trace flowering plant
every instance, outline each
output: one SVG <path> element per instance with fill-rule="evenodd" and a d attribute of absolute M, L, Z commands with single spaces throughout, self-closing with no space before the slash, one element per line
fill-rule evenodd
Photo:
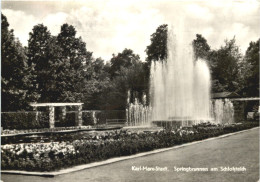
<path fill-rule="evenodd" d="M 75 130 L 86 129 L 90 129 L 93 127 L 89 126 L 73 126 L 71 127 L 64 127 L 48 128 L 31 129 L 23 130 L 11 130 L 7 129 L 2 131 L 2 135 L 17 134 L 33 133 L 50 132 L 54 132 L 70 130 Z"/>

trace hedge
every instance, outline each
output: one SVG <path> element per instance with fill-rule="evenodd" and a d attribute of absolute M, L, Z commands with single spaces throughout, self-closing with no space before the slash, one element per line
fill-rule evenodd
<path fill-rule="evenodd" d="M 23 129 L 48 128 L 49 126 L 49 118 L 48 113 L 42 112 L 38 112 L 38 122 L 36 119 L 36 112 L 2 112 L 1 115 L 1 127 L 3 127 L 3 129 L 14 129 L 19 130 Z"/>
<path fill-rule="evenodd" d="M 35 110 L 30 112 L 2 112 L 1 115 L 1 126 L 4 130 L 6 129 L 13 130 L 32 129 L 45 128 L 49 128 L 49 113 L 47 112 L 42 112 L 38 111 L 38 123 L 36 120 L 36 114 Z M 76 111 L 68 111 L 66 114 L 65 120 L 61 118 L 60 113 L 61 112 L 58 108 L 55 112 L 55 127 L 65 127 L 76 126 Z M 110 110 L 112 111 L 106 111 L 96 112 L 97 125 L 98 124 L 104 124 L 106 123 L 106 119 L 125 119 L 125 111 L 116 111 Z M 90 125 L 94 125 L 94 120 L 91 111 L 82 111 L 82 115 L 83 125 L 86 126 Z"/>

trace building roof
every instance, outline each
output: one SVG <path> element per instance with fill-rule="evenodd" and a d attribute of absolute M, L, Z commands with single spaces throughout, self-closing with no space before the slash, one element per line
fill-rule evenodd
<path fill-rule="evenodd" d="M 222 99 L 227 98 L 236 98 L 240 97 L 240 95 L 234 92 L 221 92 L 217 93 L 212 93 L 211 98 L 214 99 L 219 99 L 224 98 Z"/>

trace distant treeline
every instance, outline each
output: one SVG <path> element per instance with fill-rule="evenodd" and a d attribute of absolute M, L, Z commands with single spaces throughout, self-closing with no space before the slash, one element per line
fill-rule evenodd
<path fill-rule="evenodd" d="M 145 51 L 147 55 L 146 60 L 141 60 L 139 55 L 135 54 L 133 50 L 125 48 L 121 53 L 113 54 L 112 59 L 106 62 L 101 58 L 93 58 L 92 53 L 88 51 L 86 43 L 81 38 L 76 36 L 77 31 L 72 25 L 62 24 L 60 32 L 57 36 L 52 36 L 47 27 L 42 24 L 35 25 L 29 35 L 28 45 L 24 47 L 14 35 L 14 31 L 9 29 L 9 24 L 6 16 L 2 14 L 1 19 L 2 30 L 1 45 L 1 80 L 2 88 L 1 92 L 2 96 L 1 111 L 8 111 L 29 110 L 28 102 L 84 102 L 84 109 L 99 109 L 106 110 L 125 109 L 127 102 L 127 93 L 130 89 L 131 98 L 141 98 L 143 94 L 149 94 L 149 74 L 151 61 L 158 61 L 167 58 L 167 37 L 168 25 L 160 25 L 151 36 L 151 43 L 147 47 Z M 225 40 L 225 44 L 217 50 L 212 50 L 208 44 L 206 39 L 198 33 L 193 43 L 195 58 L 203 58 L 207 60 L 210 67 L 213 82 L 212 87 L 212 92 L 230 91 L 234 91 L 244 96 L 258 96 L 259 90 L 259 39 L 255 42 L 250 43 L 245 55 L 242 55 L 239 48 L 235 42 L 235 38 L 229 40 Z"/>

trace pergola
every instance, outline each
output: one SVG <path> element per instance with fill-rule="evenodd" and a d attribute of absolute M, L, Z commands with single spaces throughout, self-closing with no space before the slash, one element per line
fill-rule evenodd
<path fill-rule="evenodd" d="M 260 102 L 260 97 L 249 97 L 245 98 L 233 98 L 229 100 L 240 101 L 254 101 L 259 100 Z"/>
<path fill-rule="evenodd" d="M 36 111 L 36 119 L 38 118 L 38 114 L 37 107 L 48 107 L 49 109 L 49 118 L 50 128 L 54 128 L 55 126 L 55 107 L 62 107 L 62 117 L 65 118 L 66 114 L 66 106 L 76 106 L 77 108 L 77 114 L 76 118 L 78 126 L 82 126 L 82 107 L 83 103 L 30 103 L 30 106 L 32 106 L 34 111 Z"/>

